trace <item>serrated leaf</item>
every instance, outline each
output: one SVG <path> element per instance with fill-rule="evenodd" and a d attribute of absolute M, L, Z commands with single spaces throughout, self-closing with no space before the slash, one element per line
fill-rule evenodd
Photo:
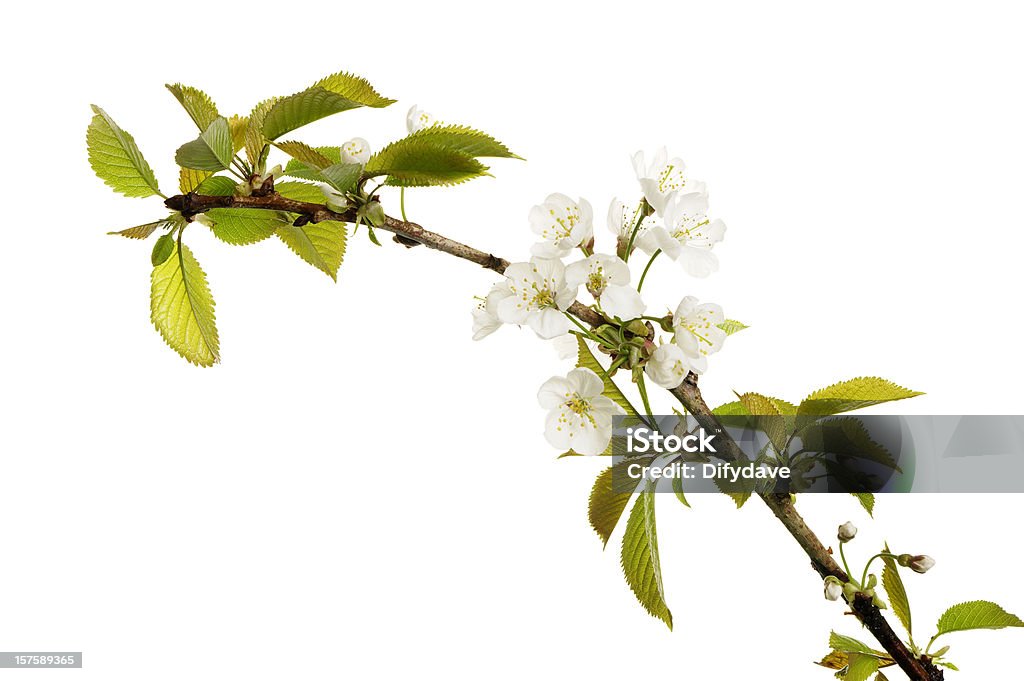
<path fill-rule="evenodd" d="M 588 516 L 591 525 L 601 538 L 605 546 L 637 487 L 643 480 L 639 480 L 627 490 L 622 484 L 613 484 L 614 479 L 624 480 L 629 466 L 633 464 L 649 465 L 654 456 L 626 459 L 604 470 L 596 479 L 590 494 L 588 508 Z"/>
<path fill-rule="evenodd" d="M 247 159 L 254 169 L 258 167 L 264 158 L 269 142 L 263 135 L 264 122 L 267 114 L 280 99 L 275 97 L 263 101 L 256 105 L 249 115 L 245 133 L 245 147 Z"/>
<path fill-rule="evenodd" d="M 179 241 L 175 245 L 173 255 L 163 263 L 153 269 L 151 280 L 151 320 L 167 344 L 188 361 L 201 366 L 210 366 L 219 361 L 219 341 L 215 323 L 214 302 L 207 283 L 205 274 L 189 249 Z"/>
<path fill-rule="evenodd" d="M 229 168 L 234 154 L 231 132 L 227 119 L 220 117 L 211 122 L 198 138 L 179 147 L 176 153 L 175 158 L 179 166 L 199 170 L 211 171 L 215 172 Z"/>
<path fill-rule="evenodd" d="M 873 494 L 869 492 L 858 493 L 854 492 L 852 495 L 857 498 L 864 509 L 868 512 L 869 516 L 873 517 L 873 511 L 875 503 L 875 498 Z"/>
<path fill-rule="evenodd" d="M 487 134 L 466 126 L 456 125 L 434 125 L 422 129 L 410 135 L 405 139 L 421 140 L 442 148 L 457 151 L 473 157 L 495 157 L 521 159 L 518 155 L 511 152 L 508 147 Z"/>
<path fill-rule="evenodd" d="M 213 234 L 223 241 L 235 245 L 246 245 L 258 242 L 272 236 L 278 228 L 290 224 L 290 218 L 287 213 L 254 208 L 217 208 L 207 212 L 207 216 L 211 222 Z"/>
<path fill-rule="evenodd" d="M 978 600 L 958 604 L 951 607 L 939 618 L 937 625 L 938 635 L 957 631 L 983 629 L 1001 629 L 1007 627 L 1024 627 L 1024 622 L 1017 616 L 1007 612 L 993 602 Z"/>
<path fill-rule="evenodd" d="M 891 401 L 922 395 L 923 393 L 909 390 L 887 380 L 875 377 L 860 377 L 838 383 L 811 393 L 798 407 L 798 414 L 828 415 L 841 413 Z"/>
<path fill-rule="evenodd" d="M 92 105 L 94 115 L 87 130 L 87 145 L 90 164 L 97 176 L 106 184 L 116 191 L 128 197 L 146 197 L 154 195 L 163 196 L 159 189 L 156 179 L 151 168 L 142 155 L 131 135 L 122 129 L 100 108 Z"/>
<path fill-rule="evenodd" d="M 815 664 L 834 670 L 842 670 L 849 666 L 849 653 L 839 650 L 833 650 L 820 661 Z M 877 657 L 879 663 L 879 667 L 887 667 L 895 665 L 895 661 L 885 653 L 881 653 Z M 872 651 L 876 653 L 881 651 Z"/>
<path fill-rule="evenodd" d="M 175 248 L 175 242 L 173 234 L 169 233 L 160 236 L 154 244 L 151 254 L 151 264 L 155 267 L 163 264 L 173 255 Z"/>
<path fill-rule="evenodd" d="M 718 328 L 726 332 L 727 337 L 750 327 L 736 320 L 726 319 L 725 321 L 717 325 Z"/>
<path fill-rule="evenodd" d="M 231 196 L 235 193 L 236 183 L 232 178 L 225 176 L 212 176 L 203 180 L 195 190 L 197 194 L 211 196 Z"/>
<path fill-rule="evenodd" d="M 617 386 L 611 379 L 591 351 L 582 337 L 577 336 L 578 348 L 578 356 L 577 367 L 587 368 L 593 371 L 602 379 L 604 386 L 603 394 L 624 409 L 627 415 L 639 417 L 640 415 Z"/>
<path fill-rule="evenodd" d="M 180 84 L 164 85 L 176 98 L 195 123 L 200 131 L 206 130 L 212 122 L 220 116 L 214 103 L 208 95 L 200 90 Z"/>
<path fill-rule="evenodd" d="M 848 654 L 849 664 L 843 677 L 844 681 L 867 681 L 870 677 L 878 672 L 879 666 L 879 659 L 873 656 L 855 653 Z"/>
<path fill-rule="evenodd" d="M 197 187 L 205 180 L 212 175 L 212 171 L 199 170 L 181 167 L 179 174 L 179 188 L 182 194 L 196 191 Z"/>
<path fill-rule="evenodd" d="M 872 438 L 861 420 L 856 417 L 839 417 L 813 423 L 800 432 L 803 448 L 808 451 L 817 452 L 872 461 L 898 472 L 902 470 L 889 450 Z"/>
<path fill-rule="evenodd" d="M 672 629 L 672 615 L 665 601 L 665 595 L 660 564 L 655 517 L 655 493 L 650 486 L 639 494 L 628 519 L 622 543 L 621 564 L 628 584 L 643 607 L 653 616 L 665 622 Z"/>
<path fill-rule="evenodd" d="M 340 147 L 339 150 L 339 161 L 333 161 L 318 150 L 304 143 L 296 141 L 285 141 L 287 142 L 274 143 L 274 146 L 287 154 L 304 167 L 318 171 L 340 161 Z"/>
<path fill-rule="evenodd" d="M 287 246 L 301 258 L 335 280 L 345 253 L 347 234 L 344 223 L 332 221 L 325 221 L 317 223 L 309 223 L 300 227 L 285 225 L 278 227 L 276 234 Z M 282 183 L 274 187 L 281 195 L 298 201 L 319 202 L 324 198 L 321 192 L 316 186 L 299 183 Z"/>
<path fill-rule="evenodd" d="M 833 631 L 830 633 L 829 646 L 835 650 L 850 653 L 859 653 L 878 656 L 884 656 L 887 654 L 880 651 L 875 650 L 866 644 L 854 638 L 836 633 Z"/>
<path fill-rule="evenodd" d="M 910 605 L 904 584 L 899 573 L 896 561 L 891 558 L 883 557 L 882 583 L 893 611 L 912 640 L 912 621 Z M 887 544 L 884 551 L 889 552 L 889 548 Z"/>
<path fill-rule="evenodd" d="M 292 157 L 286 165 L 284 169 L 284 175 L 307 180 L 320 182 L 324 180 L 317 169 L 306 164 Z M 330 161 L 329 165 L 341 163 L 341 149 L 337 146 L 323 146 L 311 148 L 317 153 Z"/>
<path fill-rule="evenodd" d="M 279 99 L 267 113 L 261 130 L 265 138 L 273 140 L 288 132 L 330 115 L 355 108 L 365 106 L 377 108 L 388 106 L 395 101 L 381 96 L 365 79 L 343 72 L 339 72 L 323 79 L 307 89 L 293 95 Z"/>
<path fill-rule="evenodd" d="M 231 116 L 228 120 L 229 128 L 231 133 L 233 154 L 237 154 L 245 147 L 246 135 L 249 121 L 248 117 L 240 116 L 236 114 Z"/>
<path fill-rule="evenodd" d="M 333 188 L 343 194 L 355 190 L 362 173 L 363 169 L 360 164 L 353 164 L 339 163 L 327 167 L 320 170 L 320 174 L 323 180 Z"/>
<path fill-rule="evenodd" d="M 128 228 L 118 231 L 107 232 L 108 235 L 118 235 L 127 238 L 140 240 L 144 240 L 153 234 L 157 229 L 169 226 L 170 222 L 165 219 Z"/>
<path fill-rule="evenodd" d="M 789 431 L 787 421 L 779 405 L 782 401 L 777 401 L 771 398 L 755 393 L 745 393 L 740 396 L 740 401 L 750 414 L 765 417 L 755 419 L 755 426 L 766 434 L 777 452 L 782 453 L 785 447 Z M 783 409 L 793 406 L 783 403 Z"/>
<path fill-rule="evenodd" d="M 438 147 L 426 141 L 409 136 L 387 146 L 368 160 L 365 170 L 368 177 L 387 175 L 386 185 L 407 187 L 454 185 L 487 174 L 487 167 L 471 156 L 459 151 Z"/>
<path fill-rule="evenodd" d="M 692 507 L 686 498 L 681 477 L 673 477 L 671 486 L 676 497 L 682 504 L 688 508 Z"/>

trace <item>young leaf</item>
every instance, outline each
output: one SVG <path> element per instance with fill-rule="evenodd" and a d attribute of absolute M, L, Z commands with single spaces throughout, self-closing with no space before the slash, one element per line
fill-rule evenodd
<path fill-rule="evenodd" d="M 177 150 L 175 158 L 179 166 L 199 170 L 211 171 L 215 172 L 229 168 L 234 154 L 232 138 L 229 124 L 225 118 L 219 117 L 212 122 L 201 134 L 197 139 L 183 145 Z"/>
<path fill-rule="evenodd" d="M 651 615 L 664 621 L 672 629 L 672 615 L 666 604 L 660 564 L 655 517 L 655 492 L 649 487 L 640 493 L 628 519 L 622 544 L 621 563 L 627 581 L 638 600 Z"/>
<path fill-rule="evenodd" d="M 319 171 L 328 166 L 340 162 L 340 147 L 338 161 L 333 161 L 319 151 L 301 142 L 293 141 L 285 141 L 287 142 L 274 143 L 274 146 L 286 153 L 303 166 Z"/>
<path fill-rule="evenodd" d="M 626 414 L 639 417 L 639 413 L 631 404 L 615 383 L 611 380 L 606 371 L 597 360 L 581 336 L 577 336 L 578 348 L 578 358 L 577 367 L 589 368 L 602 378 L 604 385 L 603 395 L 615 402 L 625 410 Z"/>
<path fill-rule="evenodd" d="M 873 649 L 866 644 L 858 640 L 848 636 L 838 634 L 833 631 L 830 633 L 829 646 L 835 650 L 850 653 L 859 653 L 877 656 L 883 656 L 887 654 Z"/>
<path fill-rule="evenodd" d="M 200 90 L 180 84 L 164 85 L 176 98 L 195 123 L 200 131 L 206 130 L 212 122 L 220 116 L 214 103 L 209 96 Z"/>
<path fill-rule="evenodd" d="M 232 178 L 225 176 L 212 176 L 205 179 L 196 187 L 195 192 L 200 195 L 217 196 L 229 196 L 233 195 L 236 187 L 236 183 Z"/>
<path fill-rule="evenodd" d="M 267 113 L 261 130 L 267 140 L 274 140 L 286 133 L 332 114 L 363 106 L 378 108 L 387 106 L 395 101 L 381 96 L 366 80 L 344 72 L 340 72 L 323 79 L 309 88 L 289 97 L 280 98 Z"/>
<path fill-rule="evenodd" d="M 999 629 L 1007 627 L 1024 627 L 1024 622 L 1017 616 L 1007 612 L 995 603 L 980 600 L 962 603 L 951 607 L 939 618 L 937 625 L 938 630 L 937 635 L 958 631 L 981 629 Z"/>
<path fill-rule="evenodd" d="M 261 241 L 273 235 L 277 229 L 291 223 L 288 213 L 254 208 L 218 208 L 207 211 L 207 216 L 211 222 L 214 235 L 227 243 L 235 245 L 247 245 Z"/>
<path fill-rule="evenodd" d="M 889 381 L 875 377 L 861 377 L 845 381 L 814 392 L 801 403 L 798 410 L 798 414 L 830 415 L 863 408 L 882 403 L 922 395 L 923 393 L 909 390 Z"/>
<path fill-rule="evenodd" d="M 132 136 L 118 127 L 116 123 L 101 109 L 93 105 L 94 116 L 87 130 L 87 144 L 90 164 L 97 176 L 106 184 L 116 191 L 130 197 L 146 197 L 154 195 L 162 196 L 152 170 L 140 152 Z"/>
<path fill-rule="evenodd" d="M 170 232 L 159 237 L 155 243 L 151 255 L 151 262 L 154 267 L 161 265 L 167 261 L 174 252 L 175 246 L 175 242 L 174 237 Z"/>
<path fill-rule="evenodd" d="M 422 140 L 441 148 L 460 152 L 473 157 L 494 157 L 523 159 L 510 151 L 508 147 L 487 134 L 465 126 L 455 125 L 434 125 L 422 129 L 410 135 L 406 139 Z"/>
<path fill-rule="evenodd" d="M 442 148 L 414 137 L 407 137 L 389 145 L 370 158 L 365 169 L 367 176 L 388 175 L 386 185 L 406 187 L 454 185 L 487 174 L 488 169 L 473 157 L 460 151 Z"/>
<path fill-rule="evenodd" d="M 210 366 L 219 361 L 219 341 L 215 324 L 214 303 L 204 273 L 188 248 L 178 240 L 175 245 L 172 255 L 162 264 L 154 268 L 151 279 L 151 320 L 168 345 L 188 361 L 201 366 Z"/>
<path fill-rule="evenodd" d="M 873 494 L 869 492 L 858 493 L 854 492 L 852 495 L 856 497 L 864 509 L 868 512 L 869 516 L 873 517 L 873 511 L 875 503 L 875 498 Z"/>
<path fill-rule="evenodd" d="M 850 653 L 848 656 L 849 663 L 842 681 L 867 681 L 874 674 L 878 672 L 879 666 L 879 659 L 873 656 L 856 653 Z"/>
<path fill-rule="evenodd" d="M 144 224 L 117 231 L 108 232 L 107 235 L 117 235 L 132 239 L 143 240 L 149 237 L 159 228 L 169 226 L 169 220 L 161 220 Z"/>
<path fill-rule="evenodd" d="M 246 155 L 250 164 L 256 169 L 265 158 L 264 155 L 268 147 L 268 141 L 263 134 L 264 121 L 268 113 L 280 99 L 278 98 L 270 98 L 256 105 L 249 115 L 245 133 L 245 145 Z"/>
<path fill-rule="evenodd" d="M 911 611 L 905 587 L 900 575 L 895 560 L 891 558 L 883 558 L 884 565 L 882 573 L 882 583 L 894 612 L 912 639 L 912 624 Z M 889 552 L 889 548 L 887 544 L 884 551 Z"/>
<path fill-rule="evenodd" d="M 730 319 L 726 319 L 725 321 L 716 326 L 727 333 L 727 337 L 750 327 L 738 321 Z"/>
<path fill-rule="evenodd" d="M 296 158 L 292 158 L 286 165 L 284 169 L 284 175 L 317 182 L 323 181 L 318 169 L 314 166 L 307 165 Z M 341 163 L 341 152 L 340 147 L 325 146 L 312 148 L 313 151 L 330 162 L 326 165 L 331 165 Z"/>
<path fill-rule="evenodd" d="M 290 224 L 277 227 L 276 234 L 291 250 L 308 263 L 325 273 L 336 281 L 337 273 L 345 253 L 347 234 L 344 223 L 332 221 L 314 222 L 298 227 Z M 275 189 L 283 196 L 296 200 L 318 203 L 323 200 L 323 193 L 315 186 L 294 182 L 287 182 L 276 185 Z"/>
<path fill-rule="evenodd" d="M 200 184 L 212 175 L 211 171 L 198 170 L 181 167 L 179 174 L 179 188 L 181 193 L 185 194 L 196 191 Z"/>
<path fill-rule="evenodd" d="M 231 116 L 228 121 L 230 131 L 232 140 L 233 154 L 237 154 L 245 147 L 246 135 L 249 121 L 248 117 L 243 117 L 236 114 Z"/>
<path fill-rule="evenodd" d="M 363 167 L 359 164 L 336 163 L 320 170 L 320 174 L 323 180 L 337 191 L 344 194 L 353 191 L 356 187 L 361 176 Z"/>
<path fill-rule="evenodd" d="M 589 498 L 588 513 L 590 524 L 601 538 L 605 547 L 636 488 L 641 481 L 627 489 L 622 486 L 613 484 L 613 479 L 624 480 L 629 466 L 633 464 L 649 465 L 654 456 L 625 459 L 604 470 L 596 479 Z"/>

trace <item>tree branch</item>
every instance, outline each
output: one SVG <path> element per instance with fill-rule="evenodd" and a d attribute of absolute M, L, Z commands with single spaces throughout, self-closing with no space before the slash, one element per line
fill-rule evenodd
<path fill-rule="evenodd" d="M 188 218 L 215 208 L 253 208 L 283 211 L 298 214 L 302 222 L 340 221 L 355 222 L 355 212 L 337 213 L 323 205 L 292 200 L 272 192 L 262 196 L 207 196 L 192 193 L 170 197 L 165 202 L 166 207 L 180 212 Z M 850 605 L 853 612 L 904 672 L 914 681 L 942 681 L 943 673 L 928 661 L 916 658 L 895 633 L 871 599 L 858 595 Z M 846 583 L 849 578 L 796 510 L 788 494 L 760 494 L 761 498 L 809 557 L 813 567 L 822 578 L 831 575 Z M 510 264 L 507 260 L 471 247 L 426 229 L 415 223 L 389 217 L 377 229 L 392 232 L 398 241 L 408 246 L 414 243 L 455 256 L 501 274 Z M 694 374 L 690 374 L 680 386 L 670 391 L 707 432 L 716 434 L 721 446 L 717 456 L 727 461 L 737 460 L 743 455 L 738 445 L 721 425 L 703 399 Z M 597 326 L 607 321 L 599 312 L 575 300 L 568 311 L 587 324 Z"/>

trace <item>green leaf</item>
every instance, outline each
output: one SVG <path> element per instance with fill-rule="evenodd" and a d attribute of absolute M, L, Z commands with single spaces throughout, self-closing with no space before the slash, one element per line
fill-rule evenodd
<path fill-rule="evenodd" d="M 889 381 L 875 377 L 859 377 L 830 386 L 811 393 L 798 407 L 798 414 L 828 415 L 841 413 L 891 401 L 922 395 L 923 393 L 909 390 Z"/>
<path fill-rule="evenodd" d="M 194 192 L 201 183 L 212 175 L 212 171 L 197 170 L 188 168 L 181 167 L 179 174 L 179 188 L 182 194 L 186 194 L 190 192 Z"/>
<path fill-rule="evenodd" d="M 131 135 L 120 128 L 101 108 L 92 105 L 94 115 L 87 130 L 87 145 L 90 164 L 97 176 L 106 184 L 118 192 L 129 197 L 146 197 L 154 195 L 162 196 L 152 170 L 142 155 Z"/>
<path fill-rule="evenodd" d="M 802 447 L 808 451 L 819 452 L 841 456 L 869 460 L 899 472 L 903 472 L 891 453 L 887 448 L 873 440 L 861 420 L 855 417 L 840 417 L 813 423 L 801 432 Z"/>
<path fill-rule="evenodd" d="M 684 505 L 690 509 L 691 506 L 686 498 L 682 483 L 682 477 L 674 477 L 672 480 L 672 489 L 677 499 Z"/>
<path fill-rule="evenodd" d="M 849 663 L 847 669 L 843 677 L 844 681 L 867 681 L 872 675 L 877 673 L 879 668 L 879 660 L 877 657 L 855 653 L 848 654 Z"/>
<path fill-rule="evenodd" d="M 396 101 L 381 96 L 366 80 L 344 72 L 340 72 L 323 79 L 307 89 L 288 97 L 280 98 L 267 112 L 262 129 L 263 136 L 272 141 L 284 134 L 317 120 L 336 113 L 363 106 L 378 108 L 388 106 Z"/>
<path fill-rule="evenodd" d="M 265 239 L 273 235 L 278 228 L 290 224 L 290 217 L 287 213 L 254 208 L 217 208 L 207 212 L 207 216 L 211 222 L 214 235 L 227 243 L 235 245 L 248 245 Z"/>
<path fill-rule="evenodd" d="M 850 493 L 855 497 L 856 497 L 864 509 L 868 512 L 869 516 L 873 517 L 873 511 L 875 503 L 875 498 L 873 494 L 868 492 L 864 492 L 862 493 Z"/>
<path fill-rule="evenodd" d="M 175 240 L 173 234 L 168 233 L 159 237 L 155 243 L 151 255 L 151 262 L 154 267 L 161 265 L 167 261 L 173 254 L 175 249 Z"/>
<path fill-rule="evenodd" d="M 936 636 L 950 632 L 981 629 L 999 629 L 1007 627 L 1024 627 L 1024 622 L 1017 616 L 1007 612 L 998 605 L 992 602 L 978 600 L 959 604 L 951 607 L 940 617 L 937 624 L 938 632 Z"/>
<path fill-rule="evenodd" d="M 642 480 L 639 480 L 627 490 L 621 482 L 627 479 L 626 473 L 629 466 L 633 464 L 649 465 L 654 456 L 626 459 L 604 470 L 596 479 L 589 498 L 588 514 L 591 525 L 601 538 L 605 547 L 630 499 Z M 619 484 L 612 484 L 615 479 L 619 480 Z"/>
<path fill-rule="evenodd" d="M 639 417 L 639 414 L 604 369 L 593 354 L 582 337 L 577 335 L 578 349 L 578 358 L 577 367 L 587 368 L 593 371 L 603 380 L 604 386 L 603 395 L 616 403 L 624 409 L 627 415 Z"/>
<path fill-rule="evenodd" d="M 347 234 L 344 223 L 332 221 L 316 222 L 298 227 L 290 224 L 278 226 L 276 234 L 291 250 L 308 263 L 325 273 L 336 281 L 338 270 L 345 254 Z M 296 182 L 275 185 L 276 190 L 283 196 L 299 201 L 320 202 L 324 199 L 318 187 Z"/>
<path fill-rule="evenodd" d="M 189 249 L 179 241 L 175 245 L 174 252 L 164 263 L 154 268 L 151 279 L 151 320 L 168 345 L 188 361 L 201 366 L 210 366 L 219 361 L 219 341 L 215 323 L 214 302 L 207 283 L 205 274 Z"/>
<path fill-rule="evenodd" d="M 320 171 L 323 180 L 337 191 L 343 194 L 349 192 L 354 191 L 362 174 L 362 166 L 359 164 L 354 164 L 338 163 L 327 167 Z"/>
<path fill-rule="evenodd" d="M 787 409 L 793 406 L 756 393 L 745 393 L 740 396 L 740 401 L 750 414 L 765 417 L 754 420 L 756 427 L 768 436 L 776 452 L 783 453 L 789 431 L 788 425 L 780 406 Z"/>
<path fill-rule="evenodd" d="M 338 160 L 333 160 L 314 148 L 304 143 L 296 141 L 285 141 L 287 142 L 274 143 L 274 146 L 289 155 L 303 167 L 307 169 L 312 169 L 318 171 L 324 168 L 340 161 L 340 147 L 339 152 Z M 289 161 L 288 165 L 291 166 L 293 162 Z"/>
<path fill-rule="evenodd" d="M 954 663 L 946 661 L 939 661 L 935 663 L 936 665 L 948 668 L 954 671 L 960 671 L 958 667 Z"/>
<path fill-rule="evenodd" d="M 247 158 L 254 169 L 260 166 L 261 162 L 265 160 L 265 154 L 268 148 L 268 141 L 263 134 L 264 121 L 268 113 L 278 102 L 280 98 L 270 98 L 256 105 L 249 116 L 245 134 L 245 147 Z"/>
<path fill-rule="evenodd" d="M 153 234 L 158 228 L 169 228 L 174 224 L 171 218 L 165 219 L 140 225 L 117 231 L 108 232 L 107 235 L 118 235 L 127 238 L 140 240 L 144 240 Z"/>
<path fill-rule="evenodd" d="M 228 120 L 229 128 L 231 133 L 233 152 L 235 154 L 239 153 L 245 146 L 248 123 L 248 117 L 243 117 L 236 114 L 231 116 Z"/>
<path fill-rule="evenodd" d="M 462 125 L 434 125 L 422 129 L 410 135 L 406 139 L 425 141 L 437 147 L 460 152 L 473 157 L 491 157 L 512 158 L 522 160 L 519 156 L 511 152 L 505 145 L 483 132 Z"/>
<path fill-rule="evenodd" d="M 389 176 L 385 184 L 405 187 L 454 185 L 487 174 L 488 169 L 473 157 L 460 151 L 442 148 L 414 137 L 406 137 L 389 145 L 370 158 L 366 165 L 365 172 L 370 177 L 384 175 Z"/>
<path fill-rule="evenodd" d="M 651 615 L 665 622 L 672 629 L 672 615 L 666 604 L 660 564 L 655 517 L 655 493 L 649 485 L 638 497 L 629 516 L 622 544 L 621 563 L 626 580 L 640 603 Z"/>
<path fill-rule="evenodd" d="M 202 181 L 195 190 L 197 194 L 212 196 L 231 196 L 235 193 L 236 183 L 232 178 L 225 176 L 211 176 Z"/>
<path fill-rule="evenodd" d="M 908 597 L 896 563 L 894 559 L 883 557 L 884 566 L 882 573 L 882 583 L 892 607 L 893 611 L 912 639 L 912 624 L 911 611 Z M 887 544 L 884 551 L 889 552 L 889 548 Z"/>
<path fill-rule="evenodd" d="M 858 640 L 848 636 L 842 635 L 833 631 L 830 633 L 829 646 L 835 650 L 850 653 L 859 653 L 878 656 L 884 656 L 887 654 L 873 649 L 869 646 Z"/>
<path fill-rule="evenodd" d="M 296 158 L 292 158 L 286 165 L 284 169 L 284 175 L 317 182 L 324 181 L 317 168 L 306 164 Z M 327 165 L 331 165 L 341 163 L 341 152 L 340 147 L 334 146 L 325 146 L 323 147 L 313 147 L 312 150 L 321 156 L 329 160 Z"/>
<path fill-rule="evenodd" d="M 177 150 L 175 158 L 179 166 L 197 170 L 218 171 L 229 168 L 234 155 L 232 136 L 228 122 L 224 117 L 219 117 L 212 122 L 197 139 L 183 145 Z"/>
<path fill-rule="evenodd" d="M 220 116 L 214 103 L 210 97 L 202 91 L 192 87 L 180 84 L 164 85 L 176 98 L 195 123 L 200 131 L 206 130 L 212 122 Z"/>
<path fill-rule="evenodd" d="M 736 320 L 728 319 L 716 326 L 727 333 L 727 337 L 750 327 Z"/>

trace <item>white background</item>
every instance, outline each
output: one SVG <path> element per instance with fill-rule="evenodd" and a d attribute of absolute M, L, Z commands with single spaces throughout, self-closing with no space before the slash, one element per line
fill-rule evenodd
<path fill-rule="evenodd" d="M 855 375 L 878 374 L 929 394 L 889 409 L 914 413 L 1021 413 L 1020 320 L 1023 156 L 1020 19 L 1006 4 L 628 3 L 611 13 L 595 4 L 167 4 L 91 2 L 64 6 L 25 2 L 8 9 L 2 30 L 5 226 L 0 271 L 3 294 L 1 478 L 0 650 L 84 650 L 85 670 L 34 674 L 102 679 L 566 678 L 618 679 L 639 668 L 666 677 L 831 679 L 810 662 L 825 653 L 828 631 L 861 634 L 839 604 L 825 602 L 806 558 L 757 500 L 738 512 L 725 497 L 699 496 L 692 511 L 660 499 L 662 563 L 676 632 L 645 615 L 619 574 L 617 545 L 604 552 L 586 520 L 586 499 L 600 460 L 554 460 L 534 397 L 541 381 L 570 367 L 529 332 L 506 328 L 482 343 L 471 342 L 469 309 L 496 277 L 440 254 L 353 239 L 336 287 L 274 240 L 245 248 L 223 245 L 199 228 L 187 234 L 217 296 L 223 365 L 194 369 L 165 347 L 148 320 L 149 246 L 103 234 L 162 216 L 160 201 L 119 198 L 91 174 L 84 145 L 90 102 L 102 105 L 136 140 L 169 194 L 177 183 L 172 151 L 197 133 L 162 83 L 182 81 L 210 92 L 224 113 L 245 113 L 261 98 L 292 93 L 341 68 L 367 76 L 397 106 L 337 115 L 294 135 L 310 142 L 337 144 L 358 133 L 378 148 L 403 134 L 408 105 L 490 131 L 529 160 L 494 162 L 495 179 L 408 195 L 411 219 L 512 260 L 524 257 L 531 242 L 526 213 L 550 191 L 586 196 L 595 206 L 599 247 L 610 248 L 603 217 L 611 196 L 638 197 L 628 155 L 666 143 L 710 189 L 714 213 L 730 225 L 717 276 L 696 282 L 666 261 L 654 273 L 647 299 L 656 312 L 690 294 L 716 301 L 753 328 L 728 341 L 701 384 L 713 405 L 737 390 L 758 390 L 795 401 L 814 388 Z M 826 540 L 848 518 L 863 528 L 851 551 L 861 560 L 886 539 L 898 551 L 927 552 L 939 561 L 932 573 L 906 577 L 921 640 L 946 605 L 983 597 L 1024 615 L 1024 585 L 1017 580 L 1019 495 L 881 497 L 874 522 L 849 497 L 802 498 L 799 508 Z M 996 678 L 1001 650 L 1021 645 L 1022 631 L 950 635 L 964 679 Z"/>

